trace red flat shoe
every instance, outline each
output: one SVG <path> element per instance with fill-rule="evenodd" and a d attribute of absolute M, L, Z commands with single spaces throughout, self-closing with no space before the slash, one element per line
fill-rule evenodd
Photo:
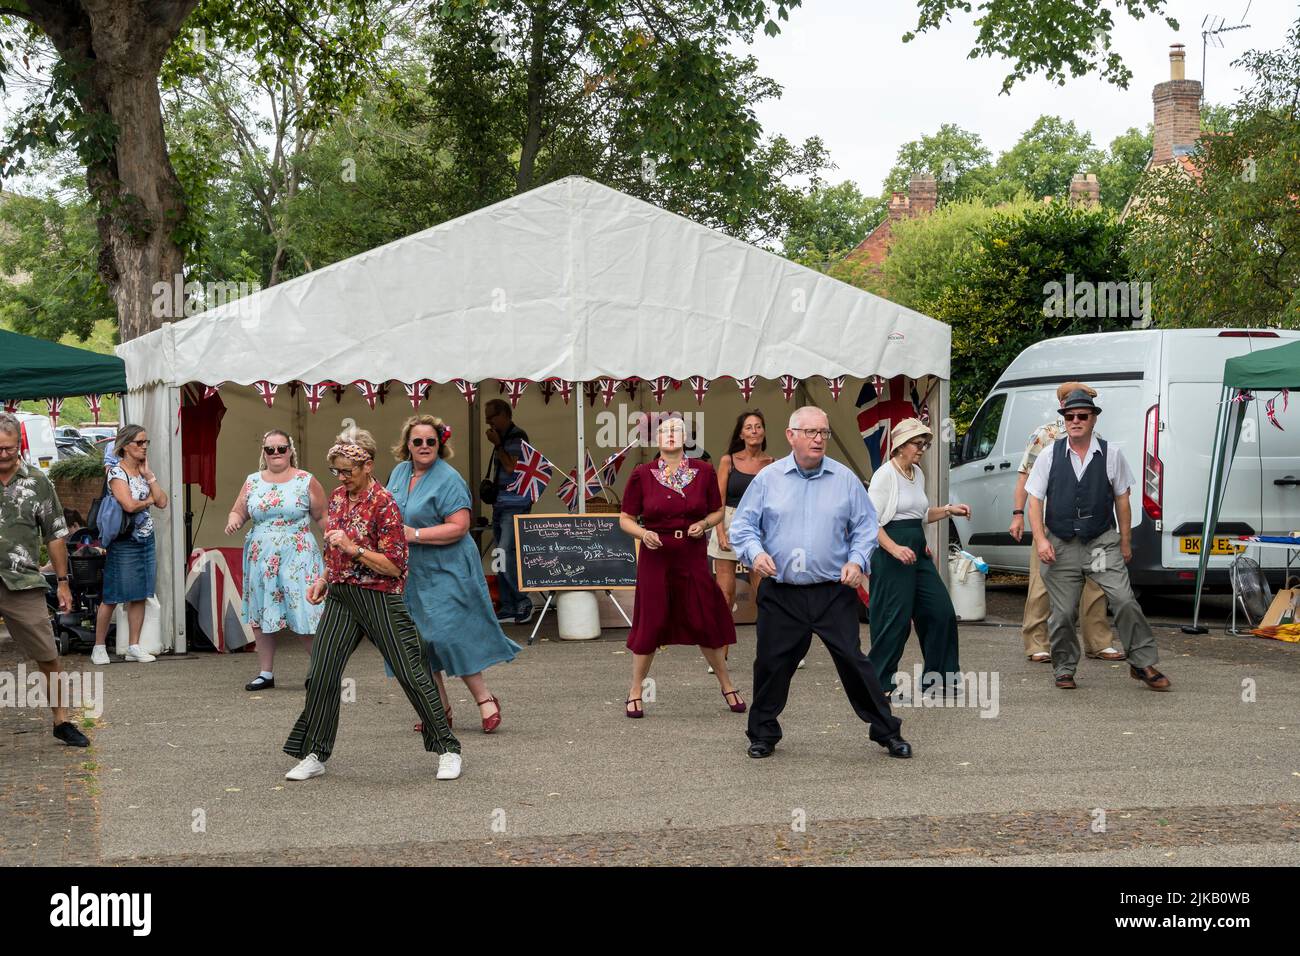
<path fill-rule="evenodd" d="M 738 691 L 734 690 L 730 692 L 723 692 L 724 699 L 726 699 L 730 710 L 737 713 L 745 713 L 747 708 L 746 703 L 740 699 Z M 733 696 L 735 700 L 730 700 Z"/>
<path fill-rule="evenodd" d="M 445 713 L 447 725 L 449 730 L 453 729 L 452 711 L 448 710 Z M 413 732 L 422 733 L 424 727 L 423 722 L 418 722 L 413 725 Z"/>
<path fill-rule="evenodd" d="M 485 734 L 489 734 L 495 731 L 499 726 L 501 722 L 501 706 L 498 699 L 491 695 L 482 701 L 475 702 L 480 706 L 490 702 L 496 705 L 496 712 L 488 717 L 482 719 L 482 729 Z"/>

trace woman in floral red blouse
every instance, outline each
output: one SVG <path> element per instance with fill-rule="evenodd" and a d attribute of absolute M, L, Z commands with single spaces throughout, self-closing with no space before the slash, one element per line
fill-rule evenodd
<path fill-rule="evenodd" d="M 714 670 L 729 709 L 742 714 L 747 707 L 730 680 L 723 648 L 736 642 L 736 633 L 729 607 L 709 571 L 706 534 L 722 520 L 724 510 L 716 476 L 709 462 L 689 459 L 684 455 L 685 426 L 681 418 L 668 418 L 658 428 L 659 459 L 634 469 L 624 492 L 620 526 L 643 544 L 639 552 L 633 625 L 626 645 L 633 654 L 633 675 L 624 713 L 631 718 L 643 717 L 641 690 L 657 648 L 671 644 L 698 645 Z"/>
<path fill-rule="evenodd" d="M 325 576 L 313 583 L 306 596 L 313 605 L 325 602 L 311 658 L 306 705 L 283 749 L 302 761 L 285 775 L 289 780 L 304 780 L 323 773 L 335 741 L 339 719 L 343 669 L 364 636 L 369 637 L 383 655 L 422 720 L 425 750 L 440 753 L 437 779 L 455 779 L 461 772 L 460 746 L 446 722 L 442 701 L 424 664 L 420 637 L 401 597 L 407 574 L 408 550 L 401 513 L 391 494 L 372 477 L 377 446 L 370 433 L 354 427 L 339 435 L 328 454 L 331 472 L 341 483 L 328 500 L 325 527 Z"/>

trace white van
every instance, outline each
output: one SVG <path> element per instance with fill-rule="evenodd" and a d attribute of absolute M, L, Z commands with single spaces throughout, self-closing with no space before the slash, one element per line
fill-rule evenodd
<path fill-rule="evenodd" d="M 43 471 L 48 471 L 52 463 L 57 460 L 57 446 L 54 429 L 48 416 L 28 413 L 19 411 L 14 414 L 22 427 L 22 434 L 20 438 L 20 446 L 23 450 L 23 459 L 32 464 L 38 465 Z"/>
<path fill-rule="evenodd" d="M 1098 435 L 1122 450 L 1141 487 L 1131 493 L 1134 555 L 1129 572 L 1135 588 L 1182 590 L 1194 587 L 1200 545 L 1212 448 L 1225 359 L 1300 339 L 1300 331 L 1190 329 L 1128 331 L 1063 337 L 1043 341 L 1024 350 L 1002 374 L 951 454 L 950 501 L 970 504 L 973 517 L 952 521 L 963 546 L 998 569 L 1028 572 L 1029 530 L 1019 544 L 1009 535 L 1018 467 L 1033 430 L 1057 416 L 1056 387 L 1065 380 L 1080 380 L 1098 390 Z M 1286 534 L 1300 528 L 1300 396 L 1293 396 L 1289 414 L 1275 407 L 1281 431 L 1269 422 L 1263 404 L 1272 394 L 1262 394 L 1248 405 L 1243 431 L 1216 528 L 1206 587 L 1228 590 L 1227 568 L 1235 551 L 1227 536 L 1243 534 Z M 1252 553 L 1264 568 L 1283 568 L 1285 552 L 1273 548 Z"/>

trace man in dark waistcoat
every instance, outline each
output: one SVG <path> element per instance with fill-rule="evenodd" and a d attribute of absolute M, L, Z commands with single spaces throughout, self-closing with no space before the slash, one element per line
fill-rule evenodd
<path fill-rule="evenodd" d="M 1093 435 L 1100 409 L 1086 391 L 1076 390 L 1067 396 L 1060 410 L 1068 435 L 1042 450 L 1026 483 L 1034 542 L 1050 600 L 1049 633 L 1056 687 L 1073 690 L 1080 651 L 1077 629 L 1077 610 L 1085 577 L 1097 583 L 1106 594 L 1132 675 L 1154 690 L 1169 691 L 1170 681 L 1155 668 L 1159 656 L 1154 635 L 1133 594 L 1126 565 L 1132 558 L 1130 489 L 1137 483 L 1121 451 Z"/>

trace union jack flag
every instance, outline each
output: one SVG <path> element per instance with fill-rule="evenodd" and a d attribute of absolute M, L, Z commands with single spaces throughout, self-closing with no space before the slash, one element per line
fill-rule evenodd
<path fill-rule="evenodd" d="M 604 407 L 608 407 L 609 403 L 616 395 L 620 385 L 618 380 L 610 378 L 602 378 L 598 380 L 599 393 L 603 401 Z"/>
<path fill-rule="evenodd" d="M 278 385 L 265 380 L 261 380 L 254 383 L 254 386 L 260 396 L 268 407 L 273 407 L 276 394 L 278 390 Z"/>
<path fill-rule="evenodd" d="M 568 510 L 572 512 L 575 508 L 577 492 L 577 485 L 574 477 L 576 470 L 571 471 L 558 488 L 557 494 L 566 506 Z"/>
<path fill-rule="evenodd" d="M 615 483 L 621 464 L 625 460 L 627 452 L 639 443 L 634 439 L 628 446 L 608 457 L 602 465 L 599 474 L 599 480 L 603 486 L 612 488 Z"/>
<path fill-rule="evenodd" d="M 382 402 L 387 389 L 386 384 L 377 384 L 362 380 L 353 383 L 362 394 L 371 409 L 374 409 L 377 401 Z"/>
<path fill-rule="evenodd" d="M 800 380 L 794 376 L 790 375 L 783 375 L 778 378 L 784 399 L 788 402 L 794 394 L 799 384 Z"/>
<path fill-rule="evenodd" d="M 873 471 L 891 456 L 890 433 L 893 426 L 904 419 L 929 414 L 913 382 L 901 375 L 891 379 L 878 388 L 870 380 L 864 384 L 857 400 L 859 431 L 867 448 Z"/>
<path fill-rule="evenodd" d="M 837 402 L 843 390 L 846 376 L 841 375 L 831 378 L 826 378 L 827 385 L 832 395 L 833 399 Z"/>
<path fill-rule="evenodd" d="M 328 391 L 335 385 L 331 382 L 324 382 L 316 384 L 304 384 L 304 393 L 310 410 L 313 414 L 318 411 L 320 405 Z"/>
<path fill-rule="evenodd" d="M 736 380 L 741 392 L 744 402 L 748 403 L 756 387 L 757 376 L 749 376 Z"/>
<path fill-rule="evenodd" d="M 622 386 L 631 398 L 635 399 L 638 390 L 643 381 L 638 377 L 630 377 L 622 381 Z"/>
<path fill-rule="evenodd" d="M 431 380 L 423 379 L 411 384 L 403 383 L 407 395 L 412 405 L 413 410 L 417 410 L 421 401 L 427 399 L 429 390 L 432 383 Z"/>
<path fill-rule="evenodd" d="M 585 451 L 585 471 L 584 475 L 586 499 L 590 499 L 603 489 L 599 475 L 589 451 Z M 577 471 L 576 467 L 568 473 L 563 484 L 557 489 L 557 493 L 569 509 L 573 510 L 576 505 L 577 481 Z"/>
<path fill-rule="evenodd" d="M 1266 414 L 1268 419 L 1272 425 L 1280 430 L 1285 430 L 1283 426 L 1279 423 L 1276 417 L 1275 405 L 1279 395 L 1276 395 L 1266 401 L 1265 406 Z M 1283 403 L 1283 412 L 1288 411 L 1289 401 L 1289 389 L 1283 389 L 1280 393 Z"/>
<path fill-rule="evenodd" d="M 523 379 L 501 380 L 501 386 L 502 392 L 506 394 L 512 408 L 517 407 L 517 404 L 528 385 L 528 381 Z"/>
<path fill-rule="evenodd" d="M 101 396 L 95 392 L 85 397 L 89 410 L 93 413 L 95 425 L 98 425 L 102 407 Z"/>
<path fill-rule="evenodd" d="M 666 376 L 661 376 L 654 379 L 650 384 L 651 391 L 657 403 L 662 404 L 664 398 L 669 388 L 680 384 L 670 377 Z"/>
<path fill-rule="evenodd" d="M 689 379 L 689 384 L 698 404 L 702 405 L 710 383 L 708 379 L 702 376 L 691 376 Z"/>
<path fill-rule="evenodd" d="M 454 379 L 454 384 L 467 403 L 472 403 L 476 397 L 477 391 L 476 385 L 463 379 Z"/>
<path fill-rule="evenodd" d="M 4 401 L 4 409 L 6 413 L 13 414 L 19 410 L 19 400 L 13 399 L 8 399 Z"/>
<path fill-rule="evenodd" d="M 58 423 L 61 410 L 64 399 L 59 397 L 46 398 L 46 402 L 48 414 L 54 424 Z"/>
<path fill-rule="evenodd" d="M 529 443 L 521 441 L 521 454 L 515 465 L 515 477 L 507 490 L 536 502 L 549 484 L 553 473 L 553 465 Z"/>
<path fill-rule="evenodd" d="M 220 389 L 225 383 L 223 382 L 213 386 L 206 386 L 202 396 L 203 401 L 218 393 Z"/>

